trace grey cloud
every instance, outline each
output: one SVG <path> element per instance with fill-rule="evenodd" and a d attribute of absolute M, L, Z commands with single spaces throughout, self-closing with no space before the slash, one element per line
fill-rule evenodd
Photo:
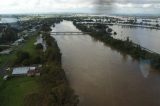
<path fill-rule="evenodd" d="M 129 3 L 138 4 L 151 4 L 160 3 L 160 0 L 96 0 L 95 3 L 102 4 L 102 5 L 106 4 L 119 3 L 125 4 Z"/>
<path fill-rule="evenodd" d="M 158 3 L 159 5 L 160 3 L 160 0 L 95 0 L 94 3 L 96 12 L 99 13 L 113 13 L 118 10 L 115 9 L 119 9 L 113 4 L 124 4 L 122 5 L 130 4 L 134 5 L 133 9 L 135 8 L 139 8 L 139 10 L 145 11 L 144 6 L 144 4 L 150 4 L 150 7 L 149 7 L 152 11 L 154 7 L 155 11 L 159 10 L 156 8 L 160 7 L 160 5 L 158 7 Z M 127 10 L 127 7 L 126 8 Z"/>

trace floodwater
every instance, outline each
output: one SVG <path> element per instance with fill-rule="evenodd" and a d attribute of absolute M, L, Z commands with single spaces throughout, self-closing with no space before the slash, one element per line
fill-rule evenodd
<path fill-rule="evenodd" d="M 16 18 L 0 18 L 0 23 L 14 23 L 18 21 L 18 19 Z"/>
<path fill-rule="evenodd" d="M 43 52 L 45 52 L 47 48 L 46 46 L 46 42 L 43 40 L 42 35 L 41 35 L 37 37 L 37 41 L 33 44 L 35 45 L 40 44 L 42 44 L 43 48 Z"/>
<path fill-rule="evenodd" d="M 160 75 L 158 71 L 152 69 L 149 64 L 149 61 L 145 60 L 141 60 L 140 62 L 136 61 L 129 56 L 123 54 L 105 45 L 101 42 L 94 39 L 88 35 L 52 35 L 57 41 L 62 53 L 62 63 L 68 79 L 72 88 L 74 89 L 76 94 L 79 95 L 80 101 L 79 106 L 160 106 Z M 57 32 L 62 31 L 62 32 L 67 31 L 69 32 L 74 31 L 72 32 L 80 31 L 69 21 L 64 21 L 54 27 L 52 30 Z"/>
<path fill-rule="evenodd" d="M 145 28 L 137 27 L 122 26 L 118 25 L 114 25 L 110 27 L 113 29 L 116 33 L 117 31 L 117 35 L 112 36 L 117 39 L 126 40 L 128 36 L 129 38 L 129 39 L 133 41 L 133 42 L 138 44 L 141 45 L 141 46 L 153 51 L 160 54 L 160 40 L 159 42 L 160 38 L 160 30 L 154 29 Z"/>

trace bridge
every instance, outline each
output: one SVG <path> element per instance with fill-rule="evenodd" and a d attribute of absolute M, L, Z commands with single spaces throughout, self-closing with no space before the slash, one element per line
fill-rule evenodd
<path fill-rule="evenodd" d="M 91 34 L 91 32 L 51 32 L 52 35 L 80 35 Z M 142 50 L 149 51 L 147 52 L 153 53 L 159 55 L 160 55 L 159 53 L 155 52 L 144 47 L 140 46 Z M 139 44 L 134 43 L 132 44 L 136 47 L 140 45 Z"/>
<path fill-rule="evenodd" d="M 51 32 L 52 35 L 79 35 L 90 34 L 90 32 Z"/>

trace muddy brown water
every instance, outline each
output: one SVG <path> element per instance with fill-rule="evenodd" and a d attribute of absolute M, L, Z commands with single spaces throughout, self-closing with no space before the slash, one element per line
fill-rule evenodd
<path fill-rule="evenodd" d="M 149 64 L 149 61 L 145 60 L 139 61 L 139 62 L 131 58 L 130 56 L 124 55 L 113 49 L 94 39 L 88 35 L 51 35 L 56 39 L 62 53 L 62 63 L 68 79 L 72 88 L 74 89 L 76 94 L 79 95 L 80 101 L 79 106 L 160 106 L 160 76 L 159 72 L 151 68 Z M 64 21 L 59 24 L 56 24 L 55 28 L 52 29 L 52 31 L 58 31 L 56 32 L 62 31 L 62 32 L 66 31 L 70 32 L 72 31 L 74 32 L 79 31 L 73 24 L 72 22 L 68 21 Z"/>

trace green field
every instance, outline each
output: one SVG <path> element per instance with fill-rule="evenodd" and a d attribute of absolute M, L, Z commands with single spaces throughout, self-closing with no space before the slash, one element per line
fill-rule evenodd
<path fill-rule="evenodd" d="M 6 55 L 0 55 L 0 67 L 1 67 L 6 63 L 11 62 L 15 57 L 15 52 L 10 53 L 12 54 Z"/>
<path fill-rule="evenodd" d="M 8 62 L 12 63 L 12 60 L 13 62 L 16 56 L 16 51 L 20 50 L 29 52 L 32 56 L 35 56 L 36 55 L 35 46 L 34 44 L 36 41 L 37 34 L 34 35 L 29 37 L 25 42 L 25 43 L 20 45 L 13 48 L 14 50 L 11 54 L 7 55 L 0 55 L 0 67 L 2 67 L 4 63 Z"/>
<path fill-rule="evenodd" d="M 33 56 L 37 54 L 35 54 L 36 52 L 34 43 L 36 42 L 37 35 L 36 35 L 34 36 L 33 36 L 29 38 L 28 39 L 20 50 L 28 52 Z"/>
<path fill-rule="evenodd" d="M 26 96 L 32 93 L 38 92 L 39 88 L 37 82 L 36 83 L 36 78 L 28 77 L 15 77 L 17 78 L 13 78 L 9 80 L 5 81 L 1 78 L 0 81 L 0 106 L 24 106 L 24 100 L 25 96 Z"/>
<path fill-rule="evenodd" d="M 27 77 L 23 76 L 25 77 L 18 77 L 12 78 L 8 80 L 4 81 L 1 77 L 0 80 L 0 106 L 22 106 L 26 105 L 24 99 L 29 95 L 33 93 L 35 93 L 39 92 L 39 88 L 41 88 L 37 85 L 39 85 L 37 82 L 36 77 Z M 12 64 L 16 58 L 16 52 L 20 50 L 23 51 L 29 52 L 31 56 L 35 56 L 36 54 L 35 46 L 34 44 L 36 41 L 37 34 L 34 35 L 29 37 L 23 44 L 16 47 L 14 47 L 14 52 L 8 55 L 0 55 L 0 67 L 5 63 Z"/>

